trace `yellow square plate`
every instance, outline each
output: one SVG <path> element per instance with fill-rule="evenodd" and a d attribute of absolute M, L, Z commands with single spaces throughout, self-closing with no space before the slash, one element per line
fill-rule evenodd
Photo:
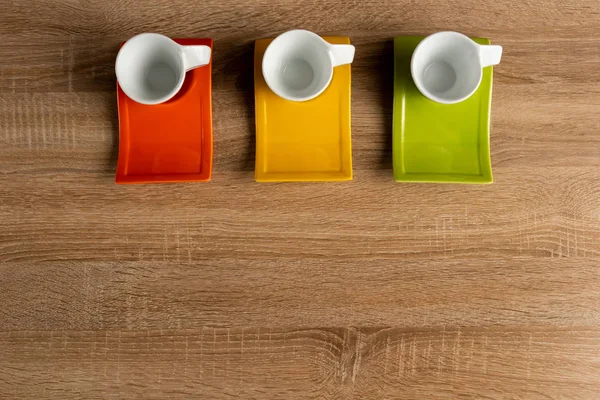
<path fill-rule="evenodd" d="M 268 87 L 262 74 L 262 61 L 265 50 L 273 39 L 256 40 L 254 62 L 256 114 L 256 159 L 255 180 L 261 182 L 294 181 L 340 181 L 352 179 L 350 98 L 351 90 L 351 68 L 349 64 L 335 67 L 332 81 L 327 89 L 315 99 L 303 102 L 293 102 L 279 97 Z M 349 37 L 324 37 L 330 44 L 350 44 Z"/>

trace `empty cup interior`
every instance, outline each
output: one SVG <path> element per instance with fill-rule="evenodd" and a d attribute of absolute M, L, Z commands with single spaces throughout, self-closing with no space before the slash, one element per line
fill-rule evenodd
<path fill-rule="evenodd" d="M 440 99 L 450 102 L 467 97 L 477 88 L 481 79 L 482 73 L 479 61 L 478 47 L 473 43 L 469 43 L 470 39 L 461 37 L 437 38 L 433 35 L 432 40 L 426 39 L 418 49 L 412 68 L 413 74 L 416 74 L 415 79 L 427 92 Z"/>
<path fill-rule="evenodd" d="M 281 36 L 270 45 L 263 61 L 263 73 L 268 84 L 277 94 L 296 99 L 304 99 L 312 97 L 321 92 L 330 82 L 332 75 L 332 65 L 327 46 L 318 38 L 306 37 L 302 35 L 295 35 L 289 38 Z"/>
<path fill-rule="evenodd" d="M 130 97 L 150 103 L 163 101 L 165 97 L 170 96 L 180 83 L 184 75 L 183 66 L 176 46 L 167 39 L 152 35 L 147 37 L 143 35 L 132 39 L 124 45 L 117 61 L 117 72 L 119 83 L 123 89 Z"/>

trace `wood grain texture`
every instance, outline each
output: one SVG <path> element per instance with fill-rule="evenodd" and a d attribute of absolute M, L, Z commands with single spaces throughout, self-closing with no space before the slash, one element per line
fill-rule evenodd
<path fill-rule="evenodd" d="M 597 399 L 600 392 L 600 54 L 600 4 L 595 0 L 558 1 L 460 0 L 440 1 L 380 0 L 354 1 L 255 0 L 245 1 L 123 0 L 5 0 L 0 8 L 0 399 L 165 399 L 169 398 L 246 399 L 422 399 L 445 398 L 531 399 Z M 503 63 L 494 69 L 491 146 L 495 184 L 487 186 L 394 184 L 391 171 L 392 39 L 396 35 L 425 34 L 448 29 L 486 38 L 504 46 Z M 254 178 L 253 41 L 298 27 L 329 35 L 347 34 L 358 49 L 353 67 L 352 118 L 354 181 L 341 183 L 256 184 Z M 119 43 L 146 30 L 177 37 L 212 37 L 215 41 L 213 72 L 214 180 L 206 184 L 115 186 L 114 181 L 118 145 L 114 61 Z"/>

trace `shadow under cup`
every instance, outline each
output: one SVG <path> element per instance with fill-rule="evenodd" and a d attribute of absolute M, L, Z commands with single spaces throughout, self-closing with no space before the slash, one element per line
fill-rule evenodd
<path fill-rule="evenodd" d="M 265 53 L 263 60 L 263 74 L 268 85 L 278 96 L 291 100 L 298 101 L 309 100 L 319 95 L 329 84 L 333 75 L 333 65 L 326 45 L 309 37 L 298 35 L 293 38 L 279 37 L 272 42 Z"/>
<path fill-rule="evenodd" d="M 118 56 L 116 68 L 118 81 L 124 92 L 135 101 L 145 104 L 156 104 L 164 102 L 173 96 L 179 89 L 185 76 L 184 66 L 178 49 L 178 45 L 168 39 L 164 40 L 155 37 L 149 38 L 140 37 L 132 39 L 123 46 Z"/>

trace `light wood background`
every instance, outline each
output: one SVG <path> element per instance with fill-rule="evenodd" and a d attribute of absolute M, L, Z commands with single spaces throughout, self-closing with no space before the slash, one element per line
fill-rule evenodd
<path fill-rule="evenodd" d="M 180 0 L 3 0 L 0 6 L 0 399 L 127 399 L 421 399 L 444 398 L 547 399 L 597 399 L 600 394 L 600 7 L 598 0 L 479 1 L 301 0 L 202 1 Z M 454 30 L 491 39 L 505 48 L 502 64 L 495 68 L 491 144 L 495 184 L 487 186 L 395 184 L 391 172 L 392 36 Z M 348 34 L 358 50 L 353 69 L 352 131 L 355 178 L 352 182 L 319 184 L 259 184 L 254 182 L 253 40 L 303 27 L 324 34 Z M 149 30 L 175 37 L 214 37 L 214 180 L 206 184 L 119 186 L 114 184 L 118 140 L 113 63 L 120 41 Z"/>

